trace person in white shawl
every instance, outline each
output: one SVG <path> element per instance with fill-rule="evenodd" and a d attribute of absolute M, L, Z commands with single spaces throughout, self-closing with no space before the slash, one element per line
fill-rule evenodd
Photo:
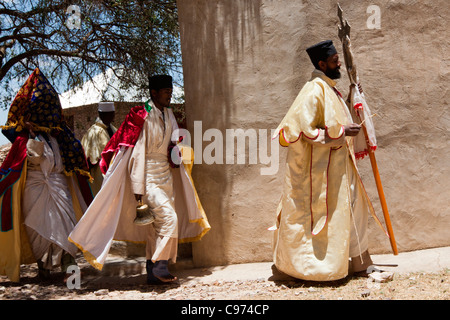
<path fill-rule="evenodd" d="M 172 111 L 169 107 L 172 93 L 172 78 L 168 76 L 155 76 L 150 78 L 151 99 L 142 107 L 133 108 L 102 154 L 101 166 L 103 173 L 108 168 L 100 191 L 83 217 L 70 235 L 69 240 L 76 244 L 83 252 L 86 258 L 94 267 L 101 269 L 113 239 L 146 243 L 147 273 L 147 284 L 158 284 L 172 282 L 178 279 L 168 271 L 168 262 L 176 262 L 178 243 L 200 240 L 210 228 L 194 186 L 190 172 L 193 163 L 192 158 L 175 168 L 171 167 L 168 155 L 172 141 L 178 142 L 178 127 Z M 151 225 L 141 226 L 133 224 L 136 214 L 136 206 L 140 200 L 151 208 L 155 219 Z M 192 156 L 192 151 L 182 154 L 183 158 Z"/>
<path fill-rule="evenodd" d="M 84 135 L 81 141 L 89 165 L 90 173 L 93 179 L 90 183 L 91 190 L 94 197 L 100 189 L 103 182 L 103 176 L 99 164 L 102 152 L 112 136 L 117 130 L 112 123 L 114 121 L 115 113 L 115 109 L 114 102 L 100 102 L 98 105 L 98 116 L 95 122 L 87 131 Z"/>

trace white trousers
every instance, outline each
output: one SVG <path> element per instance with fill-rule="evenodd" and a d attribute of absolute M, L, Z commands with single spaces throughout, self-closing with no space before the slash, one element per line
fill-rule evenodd
<path fill-rule="evenodd" d="M 149 205 L 155 216 L 155 220 L 149 228 L 153 228 L 153 232 L 150 232 L 146 240 L 146 258 L 154 262 L 160 260 L 169 260 L 172 262 L 176 262 L 178 242 L 178 219 L 175 210 L 173 180 L 167 158 L 158 154 L 154 154 L 146 160 L 146 193 L 143 199 L 145 203 Z"/>

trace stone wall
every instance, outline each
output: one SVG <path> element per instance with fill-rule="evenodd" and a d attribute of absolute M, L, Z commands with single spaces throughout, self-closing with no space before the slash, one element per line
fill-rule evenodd
<path fill-rule="evenodd" d="M 354 1 L 341 0 L 340 4 L 352 28 L 352 45 L 363 88 L 372 111 L 378 115 L 374 119 L 379 147 L 376 155 L 399 252 L 450 245 L 449 178 L 449 100 L 450 60 L 447 56 L 448 48 L 450 3 L 446 0 L 427 1 L 397 0 Z M 305 51 L 308 46 L 325 39 L 331 39 L 342 53 L 337 33 L 338 18 L 336 1 L 328 0 L 309 1 L 287 0 L 178 0 L 184 71 L 187 127 L 193 133 L 201 122 L 201 131 L 195 134 L 196 162 L 202 159 L 202 152 L 212 143 L 212 139 L 201 135 L 208 129 L 218 129 L 225 137 L 227 129 L 275 129 L 310 75 L 313 68 Z M 249 163 L 249 153 L 245 164 L 196 164 L 193 173 L 199 194 L 213 229 L 200 241 L 193 245 L 194 262 L 198 265 L 216 265 L 272 260 L 272 233 L 266 229 L 274 224 L 276 208 L 282 192 L 283 178 L 286 149 L 280 149 L 279 157 L 280 165 L 277 175 L 261 175 L 260 169 L 267 165 Z M 379 217 L 383 219 L 369 160 L 365 159 L 359 163 L 363 180 Z M 390 253 L 390 242 L 370 218 L 370 251 L 374 253 Z M 338 83 L 339 89 L 346 95 L 349 83 L 344 70 L 343 77 Z"/>

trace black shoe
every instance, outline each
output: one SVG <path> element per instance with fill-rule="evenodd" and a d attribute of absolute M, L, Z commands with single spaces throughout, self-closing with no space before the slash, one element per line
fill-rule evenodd
<path fill-rule="evenodd" d="M 146 262 L 147 280 L 147 284 L 150 285 L 159 285 L 164 284 L 164 283 L 153 275 L 153 270 L 154 264 L 151 260 L 147 260 Z"/>
<path fill-rule="evenodd" d="M 40 261 L 37 262 L 38 266 L 38 275 L 40 279 L 44 280 L 48 280 L 50 277 L 50 270 L 43 267 L 43 263 Z"/>
<path fill-rule="evenodd" d="M 155 262 L 152 269 L 153 276 L 163 283 L 170 283 L 174 282 L 178 280 L 175 276 L 171 275 L 168 269 L 168 260 L 161 260 Z"/>

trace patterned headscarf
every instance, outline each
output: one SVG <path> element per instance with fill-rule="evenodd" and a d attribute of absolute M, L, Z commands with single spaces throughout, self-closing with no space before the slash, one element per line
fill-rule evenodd
<path fill-rule="evenodd" d="M 34 124 L 35 130 L 48 133 L 52 135 L 57 139 L 66 175 L 71 175 L 74 171 L 90 177 L 87 163 L 81 143 L 77 140 L 65 121 L 62 113 L 62 109 L 58 94 L 47 79 L 37 67 L 19 91 L 14 100 L 10 108 L 6 125 L 1 128 L 7 130 L 14 130 L 16 134 L 24 130 L 24 124 L 30 116 L 28 121 Z"/>

